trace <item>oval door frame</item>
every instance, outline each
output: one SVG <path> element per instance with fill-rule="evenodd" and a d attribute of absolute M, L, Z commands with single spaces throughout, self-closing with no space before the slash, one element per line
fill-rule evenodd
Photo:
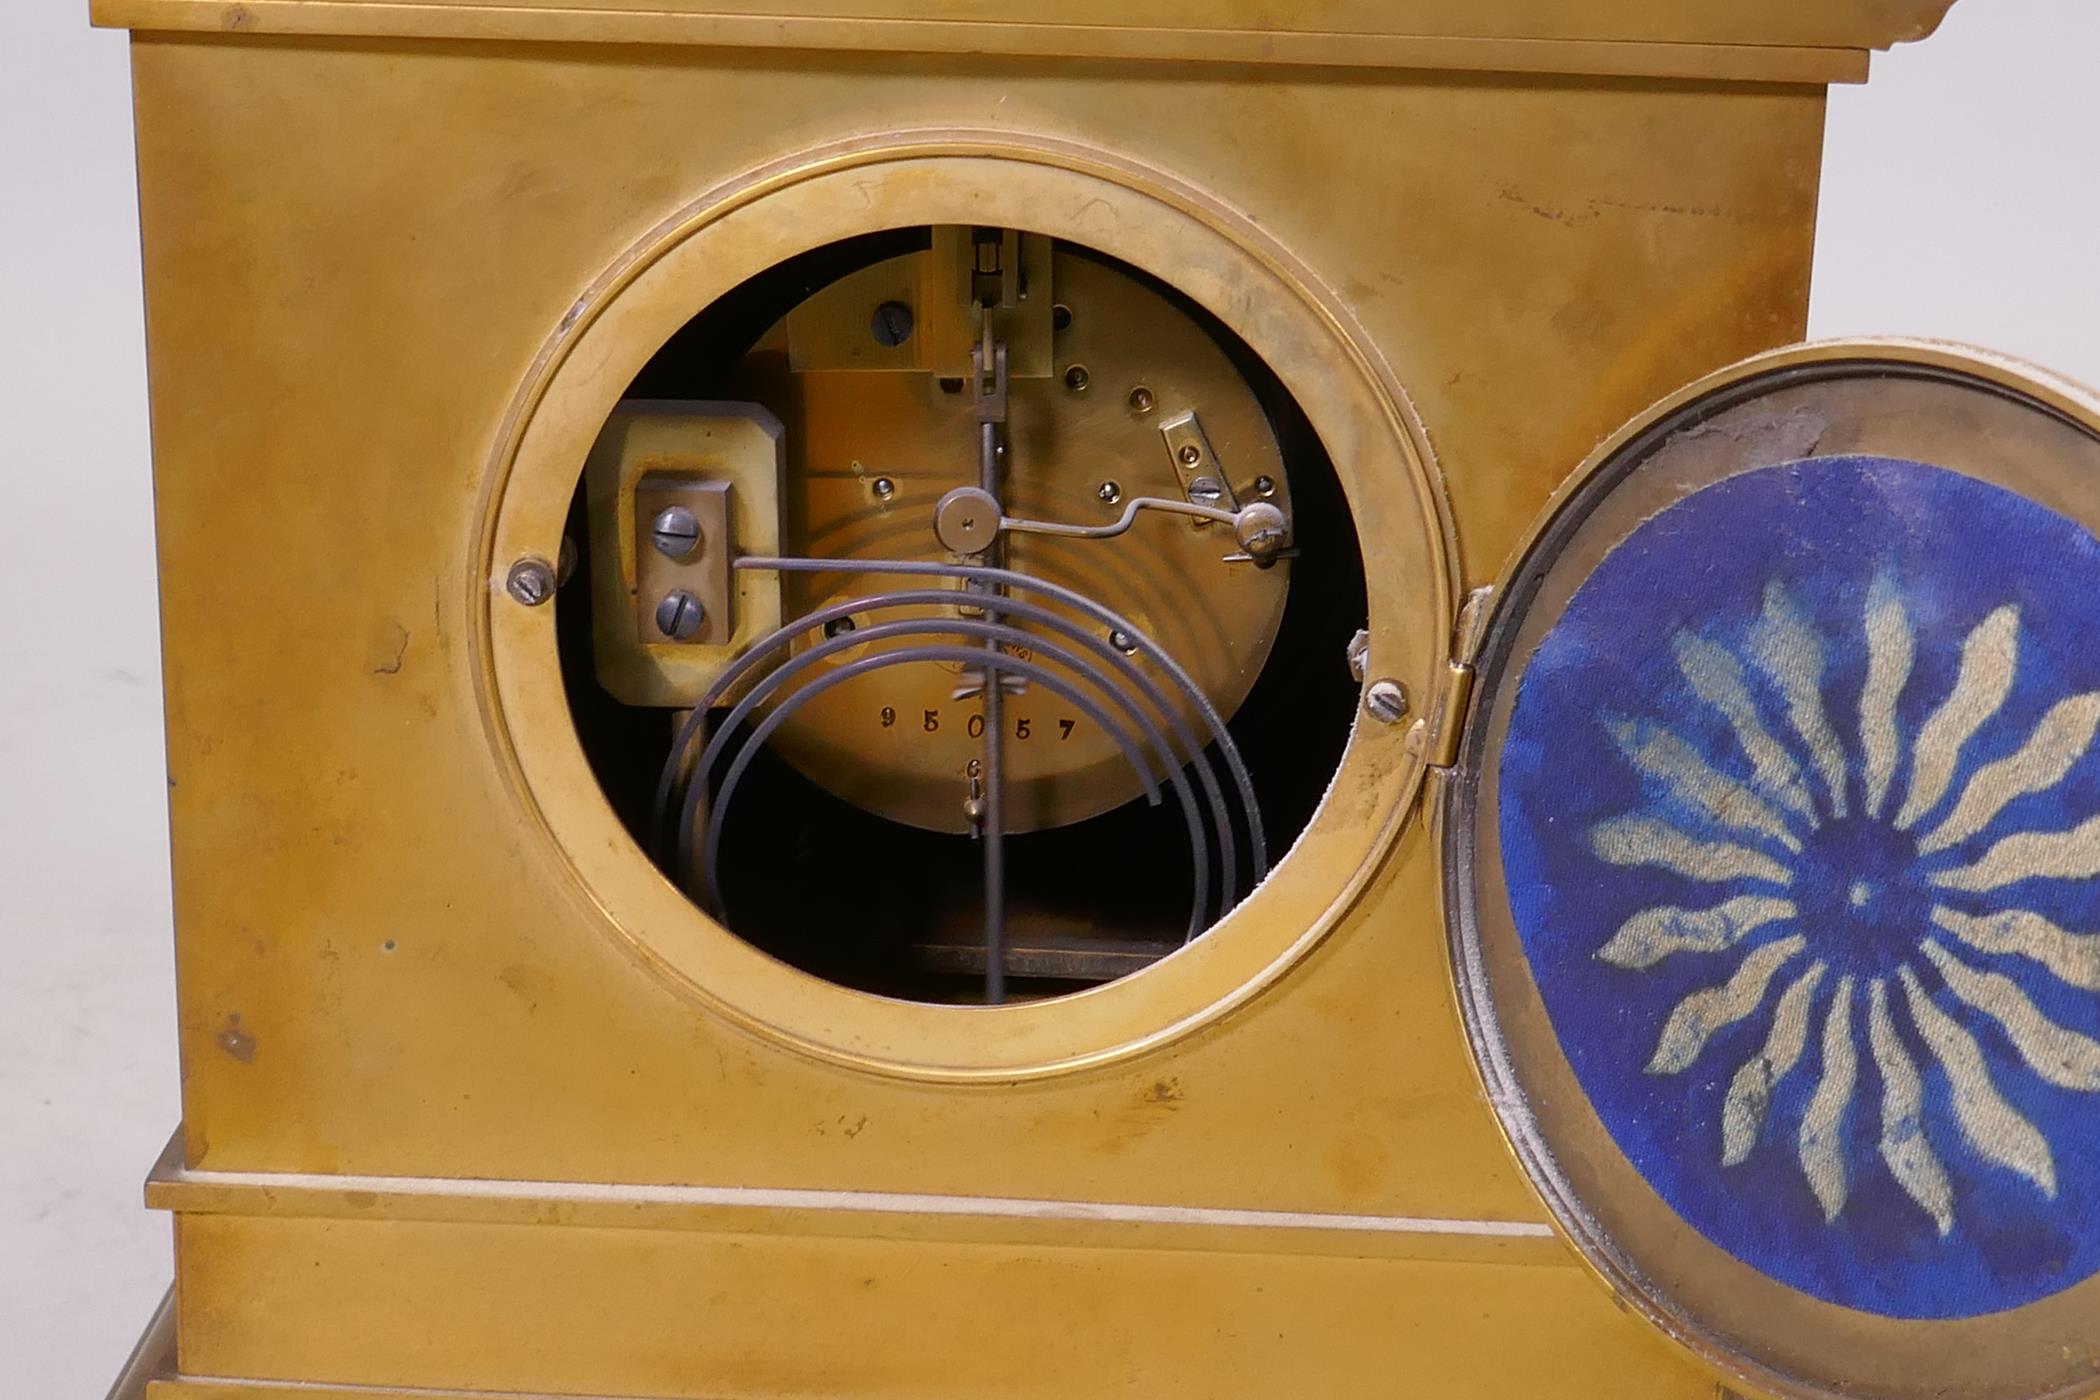
<path fill-rule="evenodd" d="M 1837 1302 L 1846 1285 L 1783 1283 L 1690 1223 L 1675 1202 L 1699 1197 L 1652 1164 L 1683 1146 L 1653 1133 L 1668 1116 L 1638 1107 L 1683 1056 L 1656 1026 L 1625 1027 L 1632 1002 L 1610 1008 L 1657 1078 L 1624 1097 L 1635 1109 L 1600 1109 L 1576 1064 L 1618 1063 L 1588 1050 L 1583 1028 L 1540 988 L 1563 974 L 1539 971 L 1513 906 L 1554 883 L 1534 877 L 1511 899 L 1504 858 L 1535 874 L 1553 867 L 1502 848 L 1502 778 L 1513 711 L 1540 653 L 1618 548 L 1662 515 L 1718 485 L 1791 463 L 1922 461 L 2016 492 L 2100 536 L 2100 493 L 2078 487 L 2100 479 L 2100 402 L 2084 390 L 2005 357 L 1927 341 L 1853 341 L 1790 347 L 1718 371 L 1647 410 L 1608 441 L 1564 484 L 1505 574 L 1486 619 L 1459 757 L 1437 805 L 1445 904 L 1459 1000 L 1478 1069 L 1503 1130 L 1556 1219 L 1594 1269 L 1655 1324 L 1709 1363 L 1764 1391 L 1806 1397 L 1960 1395 L 1978 1400 L 2035 1400 L 2084 1392 L 2100 1372 L 2100 1345 L 2077 1346 L 2100 1299 L 2100 1273 L 2007 1309 L 1967 1316 L 1901 1316 Z M 1546 767 L 1532 731 L 1521 731 L 1515 763 Z M 1516 803 L 1564 778 L 1516 778 Z M 1592 932 L 1567 898 L 1559 935 Z M 1549 655 L 1537 706 L 1553 704 L 1557 655 Z M 1614 954 L 1630 965 L 1662 955 L 1652 946 Z M 1635 1165 L 1625 1141 L 1637 1141 L 1648 1167 Z"/>

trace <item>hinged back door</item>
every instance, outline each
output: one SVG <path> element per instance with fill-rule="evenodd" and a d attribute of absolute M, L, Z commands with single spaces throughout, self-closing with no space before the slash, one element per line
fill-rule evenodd
<path fill-rule="evenodd" d="M 1731 369 L 1658 406 L 1601 452 L 1561 499 L 1502 589 L 1475 660 L 1470 707 L 1444 807 L 1447 900 L 1462 1000 L 1491 1102 L 1556 1217 L 1594 1264 L 1660 1326 L 1757 1388 L 1801 1396 L 2032 1398 L 2085 1393 L 2100 1373 L 2100 680 L 2100 413 L 2086 396 L 2017 365 L 1940 346 L 1863 344 L 1786 350 Z"/>

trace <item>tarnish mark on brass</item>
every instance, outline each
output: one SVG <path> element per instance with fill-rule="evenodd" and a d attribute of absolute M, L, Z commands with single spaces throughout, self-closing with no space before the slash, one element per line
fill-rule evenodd
<path fill-rule="evenodd" d="M 399 674 L 403 665 L 411 633 L 398 622 L 389 622 L 379 642 L 374 648 L 370 670 L 373 675 L 390 676 Z"/>
<path fill-rule="evenodd" d="M 1715 434 L 1754 450 L 1757 455 L 1779 461 L 1812 457 L 1817 453 L 1831 424 L 1828 415 L 1802 406 L 1780 412 L 1739 412 L 1689 426 L 1676 436 L 1682 442 Z"/>
<path fill-rule="evenodd" d="M 253 1063 L 257 1048 L 254 1037 L 241 1027 L 239 1013 L 228 1014 L 226 1026 L 215 1039 L 221 1049 L 243 1064 Z"/>

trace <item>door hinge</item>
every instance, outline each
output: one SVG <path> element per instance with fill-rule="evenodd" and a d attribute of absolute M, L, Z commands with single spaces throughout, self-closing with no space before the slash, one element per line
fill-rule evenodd
<path fill-rule="evenodd" d="M 1495 591 L 1488 586 L 1470 591 L 1462 605 L 1454 632 L 1452 650 L 1431 702 L 1410 738 L 1411 746 L 1418 744 L 1428 767 L 1449 769 L 1457 760 L 1472 697 L 1475 675 L 1473 664 L 1482 642 Z"/>

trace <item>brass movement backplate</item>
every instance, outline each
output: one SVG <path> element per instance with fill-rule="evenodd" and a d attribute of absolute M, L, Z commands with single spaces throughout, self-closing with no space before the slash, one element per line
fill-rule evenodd
<path fill-rule="evenodd" d="M 854 270 L 806 298 L 762 338 L 733 377 L 732 390 L 782 419 L 784 553 L 957 561 L 936 536 L 936 503 L 953 488 L 977 482 L 976 430 L 967 382 L 970 348 L 988 318 L 1009 354 L 1004 501 L 1010 514 L 1093 526 L 1116 520 L 1127 500 L 1147 495 L 1217 504 L 1261 498 L 1289 512 L 1289 478 L 1262 406 L 1221 345 L 1166 293 L 1107 262 L 1033 235 L 938 225 L 927 249 Z M 1292 569 L 1287 560 L 1259 568 L 1212 521 L 1144 514 L 1119 538 L 1097 541 L 1014 534 L 999 545 L 1006 566 L 1082 590 L 1127 618 L 1179 659 L 1228 718 L 1259 674 L 1282 615 Z M 984 722 L 960 663 L 885 670 L 810 699 L 774 735 L 776 750 L 822 787 L 872 812 L 925 829 L 962 833 Z M 1016 832 L 1072 823 L 1131 801 L 1140 787 L 1116 746 L 1072 705 L 1019 683 L 1002 716 L 1012 793 L 1007 819 Z M 896 585 L 881 575 L 791 574 L 781 586 L 790 617 Z M 641 620 L 640 650 L 662 649 L 651 622 L 657 599 L 639 595 L 621 604 Z M 864 658 L 857 646 L 828 659 L 811 679 Z M 687 683 L 667 701 L 691 703 L 703 686 L 698 669 Z M 622 505 L 637 521 L 630 534 L 647 535 L 643 507 Z"/>

